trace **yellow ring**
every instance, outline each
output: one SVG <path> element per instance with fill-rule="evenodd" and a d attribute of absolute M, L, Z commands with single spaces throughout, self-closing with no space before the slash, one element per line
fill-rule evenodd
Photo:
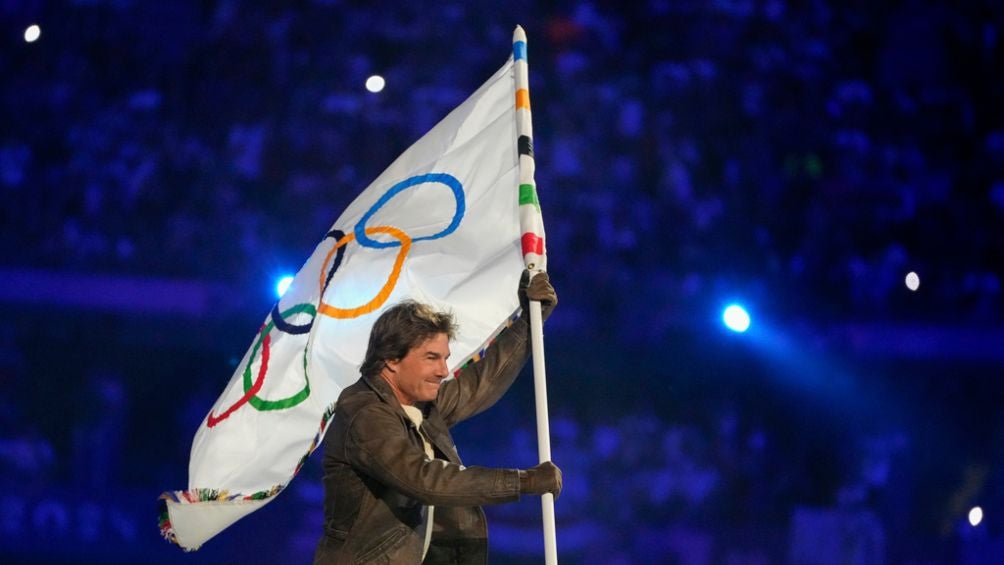
<path fill-rule="evenodd" d="M 328 269 L 328 265 L 332 257 L 337 250 L 355 239 L 355 233 L 351 232 L 342 237 L 328 253 L 321 270 L 320 283 L 322 298 L 319 302 L 318 313 L 327 316 L 339 319 L 350 319 L 369 313 L 379 308 L 389 297 L 395 287 L 400 275 L 402 266 L 412 243 L 411 238 L 400 229 L 388 226 L 365 228 L 366 235 L 381 234 L 388 234 L 400 241 L 401 245 L 388 279 L 374 298 L 364 305 L 353 308 L 339 308 L 323 302 L 323 293 L 326 273 Z"/>

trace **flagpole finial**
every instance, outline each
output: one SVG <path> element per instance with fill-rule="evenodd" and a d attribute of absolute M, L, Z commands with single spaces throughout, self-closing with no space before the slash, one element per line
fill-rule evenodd
<path fill-rule="evenodd" d="M 514 31 L 513 36 L 513 41 L 514 43 L 518 41 L 526 42 L 527 40 L 526 34 L 521 25 L 517 25 Z"/>

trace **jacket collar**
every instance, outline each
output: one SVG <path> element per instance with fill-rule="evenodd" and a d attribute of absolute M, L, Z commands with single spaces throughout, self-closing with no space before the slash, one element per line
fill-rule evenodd
<path fill-rule="evenodd" d="M 460 464 L 461 462 L 449 437 L 448 427 L 439 415 L 434 402 L 417 403 L 417 406 L 422 410 L 424 419 L 423 426 L 431 442 L 454 463 Z M 381 376 L 377 375 L 372 377 L 368 376 L 362 376 L 362 380 L 375 392 L 382 402 L 392 406 L 406 424 L 410 426 L 415 425 L 405 412 L 390 386 Z"/>
<path fill-rule="evenodd" d="M 394 407 L 400 412 L 401 416 L 410 421 L 404 411 L 402 406 L 390 386 L 380 375 L 373 376 L 363 376 L 362 379 L 377 395 L 383 402 Z M 423 417 L 428 416 L 431 403 L 422 402 L 415 405 L 423 412 Z"/>

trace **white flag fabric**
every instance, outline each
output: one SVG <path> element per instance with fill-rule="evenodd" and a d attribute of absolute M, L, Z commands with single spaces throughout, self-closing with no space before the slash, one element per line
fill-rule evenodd
<path fill-rule="evenodd" d="M 163 536 L 189 551 L 197 548 L 229 525 L 273 499 L 297 473 L 309 454 L 319 445 L 341 390 L 357 380 L 372 324 L 384 309 L 410 297 L 453 312 L 459 325 L 451 371 L 481 358 L 488 343 L 518 314 L 517 284 L 524 265 L 519 203 L 538 209 L 534 187 L 519 184 L 520 142 L 517 138 L 517 108 L 528 114 L 528 93 L 516 93 L 514 57 L 510 60 L 479 89 L 390 165 L 338 218 L 266 319 L 228 384 L 196 434 L 191 453 L 188 490 L 164 492 L 160 523 Z M 514 46 L 515 59 L 525 65 L 525 47 Z M 534 249 L 542 253 L 542 242 L 533 241 Z"/>

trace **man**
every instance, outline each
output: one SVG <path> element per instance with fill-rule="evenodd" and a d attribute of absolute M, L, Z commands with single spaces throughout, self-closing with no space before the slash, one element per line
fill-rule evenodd
<path fill-rule="evenodd" d="M 448 428 L 490 407 L 506 392 L 529 356 L 528 300 L 540 300 L 544 319 L 551 313 L 558 300 L 545 272 L 531 278 L 525 271 L 518 292 L 524 315 L 498 336 L 483 359 L 466 367 L 456 379 L 446 380 L 450 341 L 456 328 L 451 315 L 408 300 L 385 311 L 373 326 L 359 381 L 342 391 L 324 445 L 325 530 L 315 553 L 314 565 L 342 563 L 485 563 L 487 559 L 487 523 L 481 505 L 517 500 L 521 494 L 561 493 L 561 471 L 549 461 L 526 470 L 463 466 Z"/>

